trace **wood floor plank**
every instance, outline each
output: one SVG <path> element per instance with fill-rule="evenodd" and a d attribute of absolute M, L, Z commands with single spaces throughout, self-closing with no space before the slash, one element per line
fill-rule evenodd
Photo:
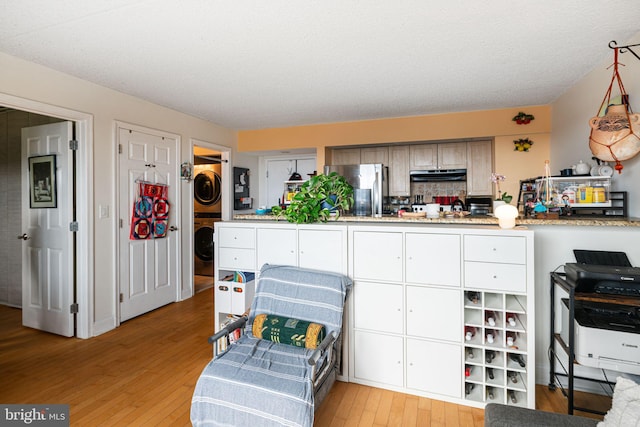
<path fill-rule="evenodd" d="M 70 405 L 71 426 L 188 426 L 191 397 L 198 377 L 212 357 L 212 351 L 206 340 L 213 330 L 213 290 L 207 289 L 189 300 L 172 304 L 126 322 L 117 329 L 87 340 L 60 337 L 21 326 L 21 310 L 0 305 L 0 403 L 65 403 Z M 319 427 L 342 426 L 469 426 L 482 427 L 484 422 L 483 410 L 366 386 L 337 381 L 317 411 L 314 426 Z M 563 413 L 567 410 L 566 400 L 559 390 L 551 391 L 544 385 L 538 385 L 536 404 L 539 409 Z M 611 400 L 602 396 L 578 393 L 583 406 L 607 408 Z M 603 416 L 579 413 L 599 420 Z"/>

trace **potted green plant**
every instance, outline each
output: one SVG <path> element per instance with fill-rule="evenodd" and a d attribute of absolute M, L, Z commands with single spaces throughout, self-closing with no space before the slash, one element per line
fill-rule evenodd
<path fill-rule="evenodd" d="M 353 188 L 344 177 L 333 172 L 327 175 L 317 175 L 312 177 L 301 186 L 299 192 L 294 195 L 290 204 L 285 208 L 278 206 L 272 207 L 272 213 L 278 218 L 284 218 L 293 223 L 303 223 L 326 222 L 334 215 L 337 220 L 342 211 L 347 211 L 354 205 Z"/>

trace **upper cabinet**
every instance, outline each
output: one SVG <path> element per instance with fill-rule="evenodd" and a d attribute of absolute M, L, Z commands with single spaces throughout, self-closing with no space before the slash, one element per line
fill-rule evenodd
<path fill-rule="evenodd" d="M 442 144 L 437 144 L 438 148 L 438 169 L 463 169 L 467 168 L 467 148 L 465 143 L 444 143 Z"/>
<path fill-rule="evenodd" d="M 467 167 L 467 149 L 465 143 L 442 143 L 440 144 L 433 143 L 410 145 L 410 170 L 456 169 L 463 169 Z"/>
<path fill-rule="evenodd" d="M 410 180 L 409 173 L 410 151 L 409 146 L 403 145 L 397 146 L 389 146 L 389 153 L 389 195 L 394 196 L 405 197 L 410 195 Z"/>
<path fill-rule="evenodd" d="M 418 145 L 410 145 L 410 170 L 426 170 L 437 169 L 438 159 L 438 150 L 437 148 L 438 144 L 420 144 Z"/>
<path fill-rule="evenodd" d="M 469 196 L 482 195 L 492 195 L 492 183 L 491 179 L 492 165 L 492 143 L 489 139 L 485 141 L 475 141 L 466 143 L 468 160 L 467 165 L 467 193 Z"/>
<path fill-rule="evenodd" d="M 386 166 L 390 165 L 389 164 L 389 147 L 386 146 L 382 147 L 378 147 L 362 148 L 360 153 L 361 163 L 364 164 L 378 164 L 380 163 Z"/>
<path fill-rule="evenodd" d="M 349 148 L 347 149 L 332 149 L 332 165 L 353 165 L 362 163 L 361 158 L 361 148 Z"/>

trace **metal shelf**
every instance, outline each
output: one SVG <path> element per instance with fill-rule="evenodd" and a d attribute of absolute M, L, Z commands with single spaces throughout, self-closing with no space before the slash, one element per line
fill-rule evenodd
<path fill-rule="evenodd" d="M 557 384 L 559 385 L 564 396 L 567 397 L 567 413 L 573 415 L 574 410 L 601 415 L 605 415 L 605 412 L 583 407 L 574 406 L 574 383 L 575 379 L 594 382 L 604 384 L 615 385 L 615 383 L 602 380 L 578 376 L 574 374 L 574 366 L 577 364 L 575 356 L 575 284 L 567 280 L 565 273 L 550 272 L 550 336 L 549 359 L 549 382 L 548 386 L 550 390 L 555 390 Z M 555 297 L 556 286 L 560 287 L 568 293 L 569 324 L 568 343 L 564 341 L 560 334 L 555 332 L 555 319 L 556 295 Z M 562 363 L 557 354 L 556 349 L 557 344 L 568 357 L 568 363 L 566 368 Z M 567 388 L 563 387 L 557 377 L 566 377 L 567 381 Z M 556 362 L 562 367 L 562 372 L 556 372 Z"/>

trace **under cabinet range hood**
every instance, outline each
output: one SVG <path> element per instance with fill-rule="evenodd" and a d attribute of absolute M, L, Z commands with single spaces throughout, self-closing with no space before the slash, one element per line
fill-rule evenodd
<path fill-rule="evenodd" d="M 410 178 L 411 182 L 431 182 L 454 181 L 466 181 L 467 169 L 440 169 L 436 170 L 410 170 Z"/>

